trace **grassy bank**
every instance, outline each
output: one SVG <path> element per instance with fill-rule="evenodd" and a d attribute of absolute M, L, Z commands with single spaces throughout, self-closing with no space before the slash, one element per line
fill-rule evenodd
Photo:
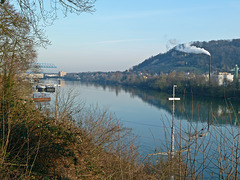
<path fill-rule="evenodd" d="M 1 111 L 1 137 L 0 141 L 1 149 L 0 148 L 1 160 L 0 175 L 1 179 L 155 179 L 154 175 L 146 171 L 146 170 L 139 161 L 140 156 L 137 151 L 137 148 L 133 146 L 133 140 L 129 135 L 129 131 L 122 126 L 115 117 L 105 111 L 102 111 L 95 107 L 87 108 L 77 106 L 74 108 L 69 106 L 71 101 L 58 100 L 58 107 L 57 111 L 52 112 L 48 109 L 39 110 L 31 100 L 21 99 L 15 97 L 4 101 L 2 98 Z"/>

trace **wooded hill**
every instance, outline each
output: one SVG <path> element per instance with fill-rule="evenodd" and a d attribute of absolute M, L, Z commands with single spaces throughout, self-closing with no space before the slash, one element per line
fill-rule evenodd
<path fill-rule="evenodd" d="M 178 71 L 193 72 L 198 74 L 208 72 L 209 66 L 209 60 L 210 56 L 203 54 L 186 53 L 177 50 L 177 45 L 173 48 L 165 53 L 150 57 L 138 65 L 134 66 L 132 70 L 134 72 L 138 72 L 138 71 L 150 73 L 152 74 L 157 73 L 162 73 L 160 72 L 166 73 L 170 72 L 174 70 Z M 208 51 L 211 55 L 211 65 L 212 71 L 231 71 L 236 64 L 240 65 L 240 39 L 235 39 L 231 40 L 214 40 L 207 42 L 201 42 L 197 41 L 192 43 L 191 46 L 195 46 L 199 48 L 203 48 Z"/>

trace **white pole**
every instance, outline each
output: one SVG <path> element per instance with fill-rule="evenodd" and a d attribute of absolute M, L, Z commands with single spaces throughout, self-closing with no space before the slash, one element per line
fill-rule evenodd
<path fill-rule="evenodd" d="M 178 85 L 174 85 L 173 88 L 173 98 L 172 113 L 172 120 L 171 135 L 171 156 L 173 159 L 174 155 L 174 120 L 175 106 L 175 89 L 177 86 Z"/>
<path fill-rule="evenodd" d="M 173 85 L 173 97 L 168 99 L 173 101 L 172 112 L 172 120 L 171 135 L 171 153 L 170 151 L 171 155 L 171 160 L 173 159 L 175 154 L 174 145 L 174 140 L 175 142 L 174 138 L 175 140 L 174 133 L 174 121 L 175 105 L 175 100 L 180 100 L 180 98 L 175 98 L 175 89 L 177 86 L 178 85 Z M 174 175 L 173 175 L 169 178 L 172 180 L 174 180 Z"/>

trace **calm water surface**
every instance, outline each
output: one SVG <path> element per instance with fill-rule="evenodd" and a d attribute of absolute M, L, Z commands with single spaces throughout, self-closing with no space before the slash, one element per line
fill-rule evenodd
<path fill-rule="evenodd" d="M 125 90 L 119 87 L 108 87 L 98 86 L 91 84 L 86 84 L 78 82 L 69 81 L 65 81 L 65 86 L 61 86 L 61 88 L 72 88 L 79 93 L 78 100 L 86 102 L 86 104 L 91 105 L 98 105 L 98 107 L 102 109 L 106 109 L 110 112 L 114 113 L 121 123 L 127 128 L 131 128 L 133 132 L 138 138 L 137 143 L 140 147 L 140 151 L 144 154 L 146 154 L 154 152 L 155 148 L 159 148 L 161 141 L 165 136 L 164 127 L 169 127 L 169 123 L 172 117 L 172 113 L 162 107 L 158 107 L 147 102 L 137 95 L 127 90 Z M 168 96 L 165 97 L 167 100 Z M 168 104 L 171 106 L 171 103 Z M 166 124 L 162 123 L 165 122 Z"/>
<path fill-rule="evenodd" d="M 139 147 L 140 151 L 144 156 L 157 150 L 159 152 L 164 152 L 168 150 L 170 146 L 171 134 L 170 135 L 172 118 L 172 102 L 168 101 L 168 97 L 172 97 L 172 94 L 158 93 L 160 92 L 145 90 L 141 90 L 137 88 L 125 88 L 118 86 L 102 86 L 91 84 L 87 84 L 76 81 L 61 81 L 61 89 L 74 89 L 79 95 L 76 100 L 80 102 L 85 101 L 87 105 L 98 105 L 99 108 L 106 109 L 115 114 L 125 127 L 132 129 L 134 134 L 138 136 L 137 144 Z M 240 107 L 238 101 L 231 101 L 224 99 L 217 99 L 201 97 L 187 96 L 178 95 L 176 88 L 176 97 L 181 97 L 181 101 L 176 102 L 175 118 L 176 148 L 181 142 L 184 147 L 184 137 L 186 140 L 190 137 L 200 137 L 193 143 L 197 144 L 202 142 L 203 137 L 205 138 L 204 142 L 208 147 L 206 149 L 206 153 L 209 157 L 215 154 L 214 148 L 220 145 L 215 139 L 222 138 L 223 134 L 227 139 L 224 145 L 227 145 L 228 142 L 235 143 L 238 137 L 239 132 L 238 123 Z M 211 163 L 215 164 L 219 163 L 217 159 L 208 162 L 209 174 L 205 173 L 208 175 L 214 171 Z M 201 155 L 198 159 L 202 159 Z M 182 137 L 180 142 L 180 135 Z"/>

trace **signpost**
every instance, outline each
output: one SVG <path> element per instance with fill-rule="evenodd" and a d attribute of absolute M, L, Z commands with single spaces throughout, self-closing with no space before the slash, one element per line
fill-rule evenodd
<path fill-rule="evenodd" d="M 175 89 L 177 86 L 178 85 L 173 85 L 173 97 L 169 98 L 169 101 L 173 101 L 172 110 L 172 121 L 171 136 L 171 157 L 173 160 L 174 156 L 174 118 L 175 106 L 175 102 L 176 100 L 180 100 L 180 98 L 175 97 Z M 171 179 L 174 180 L 174 175 L 173 176 L 172 174 Z"/>
<path fill-rule="evenodd" d="M 171 135 L 171 156 L 173 159 L 174 155 L 174 118 L 175 106 L 175 102 L 176 100 L 180 100 L 180 98 L 176 97 L 175 96 L 175 89 L 177 86 L 178 85 L 173 85 L 173 97 L 171 97 L 170 96 L 169 101 L 173 101 L 172 110 L 172 120 Z"/>
<path fill-rule="evenodd" d="M 161 152 L 150 154 L 147 155 L 143 161 L 144 164 L 144 162 L 148 156 L 155 155 L 169 155 L 169 153 L 172 159 L 174 156 L 174 151 L 175 153 L 174 148 L 174 118 L 175 106 L 175 102 L 176 100 L 180 100 L 180 98 L 176 97 L 175 96 L 175 89 L 177 86 L 178 85 L 173 85 L 173 97 L 168 98 L 169 101 L 173 101 L 172 112 L 172 120 L 171 135 L 171 150 L 170 154 L 169 152 Z M 172 175 L 170 179 L 174 179 L 174 175 Z"/>

